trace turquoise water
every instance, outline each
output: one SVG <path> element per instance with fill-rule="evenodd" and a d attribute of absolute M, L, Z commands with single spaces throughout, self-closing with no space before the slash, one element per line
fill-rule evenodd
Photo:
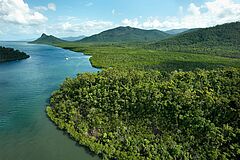
<path fill-rule="evenodd" d="M 95 72 L 98 70 L 90 66 L 89 57 L 82 54 L 46 45 L 38 45 L 28 44 L 25 42 L 0 42 L 0 46 L 11 47 L 25 52 L 31 56 L 31 58 L 25 60 L 14 62 L 0 63 L 0 160 L 85 160 L 98 159 L 98 157 L 92 155 L 82 147 L 77 144 L 61 131 L 57 129 L 51 121 L 50 122 L 45 113 L 45 106 L 52 91 L 56 90 L 66 77 L 73 77 L 80 72 Z"/>

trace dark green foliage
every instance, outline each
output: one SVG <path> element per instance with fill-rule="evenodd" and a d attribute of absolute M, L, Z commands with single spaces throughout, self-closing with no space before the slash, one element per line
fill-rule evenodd
<path fill-rule="evenodd" d="M 92 151 L 106 159 L 181 159 L 240 159 L 240 74 L 240 69 L 222 67 L 227 66 L 240 67 L 239 50 L 239 23 L 232 23 L 206 29 L 191 30 L 187 33 L 180 34 L 175 38 L 171 38 L 158 43 L 147 43 L 143 42 L 133 43 L 118 43 L 114 37 L 120 33 L 113 30 L 114 35 L 103 32 L 109 36 L 92 37 L 95 41 L 105 43 L 86 43 L 76 42 L 68 43 L 64 42 L 53 44 L 56 46 L 91 55 L 91 62 L 93 66 L 103 68 L 112 68 L 96 74 L 81 74 L 73 79 L 68 79 L 62 84 L 61 88 L 52 95 L 47 111 L 49 117 L 61 129 L 65 130 L 79 143 L 86 146 Z M 196 68 L 214 69 L 216 70 L 195 70 Z M 191 72 L 175 71 L 174 70 L 182 69 Z M 112 41 L 107 43 L 110 36 Z M 169 72 L 160 72 L 155 70 L 167 71 Z M 125 30 L 130 28 L 118 28 Z"/>
<path fill-rule="evenodd" d="M 47 35 L 43 33 L 41 36 L 41 37 L 34 41 L 33 41 L 29 43 L 38 44 L 44 44 L 55 45 L 53 44 L 68 42 L 61 39 L 55 37 L 51 35 Z"/>
<path fill-rule="evenodd" d="M 91 43 L 93 44 L 85 43 L 60 43 L 56 45 L 56 46 L 91 55 L 90 61 L 94 67 L 103 68 L 115 67 L 120 68 L 139 68 L 148 70 L 151 69 L 157 70 L 172 71 L 180 69 L 187 70 L 187 71 L 192 70 L 196 68 L 210 69 L 217 68 L 225 66 L 240 67 L 240 59 L 236 58 L 229 58 L 212 55 L 187 53 L 175 52 L 168 51 L 154 50 L 143 49 L 141 43 L 124 44 L 104 43 L 103 44 L 97 43 Z"/>
<path fill-rule="evenodd" d="M 205 53 L 218 55 L 232 57 L 236 57 L 240 58 L 240 22 L 234 22 L 236 23 L 231 23 L 208 28 L 193 30 L 184 34 L 181 34 L 171 38 L 152 44 L 146 48 L 167 50 L 170 51 L 186 52 L 197 53 Z"/>
<path fill-rule="evenodd" d="M 159 41 L 166 38 L 170 37 L 170 35 L 161 31 L 157 30 L 144 30 L 135 28 L 127 27 L 119 27 L 117 28 L 105 31 L 99 34 L 84 38 L 85 39 L 80 40 L 80 42 L 86 42 L 90 43 L 103 42 L 148 42 Z"/>
<path fill-rule="evenodd" d="M 108 43 L 83 43 L 79 42 L 69 43 L 64 42 L 53 44 L 56 46 L 92 55 L 91 62 L 93 66 L 103 68 L 112 68 L 97 74 L 82 74 L 73 79 L 67 79 L 58 91 L 54 92 L 47 110 L 49 116 L 59 128 L 65 130 L 79 143 L 86 146 L 92 151 L 106 159 L 223 159 L 240 159 L 240 100 L 240 69 L 223 69 L 224 66 L 240 67 L 238 39 L 235 34 L 239 35 L 239 30 L 234 28 L 240 23 L 233 23 L 206 29 L 191 30 L 174 38 L 153 44 L 143 42 L 133 43 L 116 43 L 114 38 Z M 214 69 L 209 71 L 201 70 L 186 72 L 178 71 L 167 73 L 151 70 L 171 71 L 181 69 L 190 71 L 197 68 Z M 107 42 L 99 37 L 95 41 Z"/>
<path fill-rule="evenodd" d="M 95 74 L 79 74 L 75 79 L 67 79 L 56 92 L 52 95 L 49 106 L 47 109 L 48 116 L 55 122 L 60 129 L 64 129 L 77 141 L 81 144 L 87 146 L 92 151 L 106 159 L 134 159 L 138 160 L 145 159 L 232 159 L 240 159 L 240 69 L 228 68 L 208 71 L 204 70 L 199 70 L 191 72 L 180 72 L 175 71 L 170 74 L 157 71 L 121 70 L 111 69 Z"/>
<path fill-rule="evenodd" d="M 26 59 L 30 57 L 30 56 L 23 52 L 18 51 L 20 50 L 14 50 L 13 48 L 9 48 L 1 47 L 0 45 L 0 62 L 12 61 Z"/>

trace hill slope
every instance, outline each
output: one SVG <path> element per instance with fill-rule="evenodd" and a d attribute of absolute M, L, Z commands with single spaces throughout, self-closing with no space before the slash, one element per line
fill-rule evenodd
<path fill-rule="evenodd" d="M 235 23 L 231 23 L 220 25 L 213 27 L 202 29 L 193 30 L 184 34 L 181 34 L 159 42 L 158 43 L 150 44 L 151 48 L 158 49 L 162 49 L 174 51 L 201 53 L 208 53 L 215 54 L 223 56 L 240 57 L 240 22 L 233 22 Z"/>
<path fill-rule="evenodd" d="M 167 38 L 171 36 L 170 35 L 161 31 L 157 30 L 144 30 L 135 28 L 127 27 L 119 27 L 117 28 L 111 29 L 89 37 L 83 38 L 85 39 L 80 40 L 80 42 L 140 42 L 159 41 Z"/>
<path fill-rule="evenodd" d="M 33 41 L 29 43 L 38 44 L 55 44 L 63 42 L 67 42 L 63 40 L 58 38 L 51 35 L 46 35 L 44 32 L 41 36 L 41 37 L 34 41 Z"/>

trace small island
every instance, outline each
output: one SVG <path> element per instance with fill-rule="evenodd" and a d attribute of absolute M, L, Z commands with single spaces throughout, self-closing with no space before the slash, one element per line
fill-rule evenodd
<path fill-rule="evenodd" d="M 25 53 L 18 50 L 14 50 L 13 48 L 9 48 L 1 47 L 0 45 L 0 63 L 3 62 L 12 61 L 26 59 L 30 57 L 30 56 Z"/>

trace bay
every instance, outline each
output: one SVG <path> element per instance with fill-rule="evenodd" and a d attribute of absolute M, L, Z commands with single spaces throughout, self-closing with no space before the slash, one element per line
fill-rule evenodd
<path fill-rule="evenodd" d="M 92 67 L 89 61 L 90 56 L 86 56 L 81 53 L 77 53 L 52 46 L 29 44 L 26 42 L 0 42 L 0 46 L 15 48 L 25 52 L 31 56 L 30 58 L 25 60 L 2 63 L 0 63 L 0 160 L 87 160 L 98 159 L 98 157 L 93 155 L 83 147 L 80 146 L 72 140 L 62 131 L 58 130 L 54 124 L 48 119 L 45 111 L 45 107 L 52 92 L 57 89 L 66 77 L 75 77 L 77 73 L 90 72 L 96 72 L 99 70 Z"/>

